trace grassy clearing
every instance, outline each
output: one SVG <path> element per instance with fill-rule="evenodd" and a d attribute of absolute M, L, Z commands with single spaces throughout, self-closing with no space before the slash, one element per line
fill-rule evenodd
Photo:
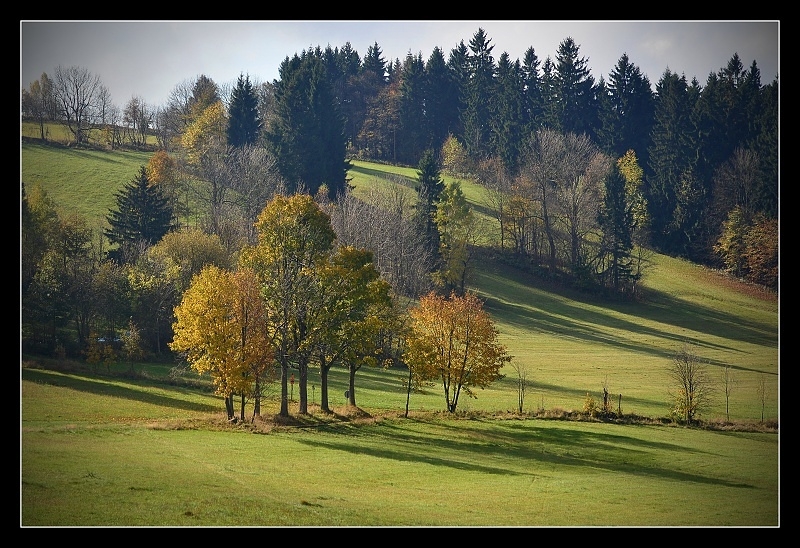
<path fill-rule="evenodd" d="M 216 398 L 174 387 L 80 374 L 27 369 L 23 370 L 21 448 L 21 526 L 767 526 L 778 526 L 778 436 L 773 433 L 722 432 L 664 426 L 627 425 L 460 414 L 458 418 L 416 411 L 406 420 L 397 412 L 352 415 L 340 407 L 338 419 L 313 414 L 293 427 L 274 426 L 258 435 L 247 425 L 225 426 L 222 413 L 204 410 Z"/>

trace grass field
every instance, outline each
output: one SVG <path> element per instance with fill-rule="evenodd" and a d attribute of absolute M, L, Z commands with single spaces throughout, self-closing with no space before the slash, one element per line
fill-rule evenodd
<path fill-rule="evenodd" d="M 263 422 L 226 426 L 221 399 L 206 390 L 168 381 L 171 364 L 138 364 L 136 377 L 125 376 L 129 364 L 116 364 L 110 373 L 90 371 L 84 364 L 57 364 L 21 356 L 20 401 L 20 525 L 25 526 L 390 526 L 780 526 L 780 431 L 736 431 L 725 427 L 726 402 L 720 388 L 702 419 L 720 425 L 715 430 L 652 423 L 624 424 L 547 419 L 542 410 L 580 410 L 588 392 L 598 398 L 604 385 L 621 401 L 622 413 L 657 418 L 668 414 L 670 381 L 666 371 L 673 353 L 685 342 L 691 343 L 719 382 L 726 363 L 736 379 L 729 399 L 731 420 L 741 425 L 758 425 L 762 414 L 775 425 L 780 411 L 779 352 L 779 303 L 777 297 L 685 261 L 654 254 L 642 285 L 644 298 L 638 303 L 603 302 L 586 294 L 550 287 L 521 272 L 483 260 L 469 284 L 484 300 L 515 363 L 529 372 L 524 414 L 518 415 L 515 372 L 507 366 L 505 378 L 470 399 L 461 397 L 458 416 L 446 416 L 440 387 L 410 396 L 410 419 L 401 417 L 407 399 L 401 384 L 402 370 L 360 370 L 355 379 L 359 414 L 345 407 L 346 373 L 336 368 L 331 373 L 331 404 L 338 414 L 331 418 L 317 413 L 318 387 L 311 373 L 311 414 L 286 427 L 272 421 L 277 402 L 268 400 Z M 106 179 L 123 186 L 146 160 L 132 152 L 58 157 L 75 151 L 25 144 L 21 153 L 23 181 L 39 180 L 63 207 L 83 207 L 94 216 L 107 214 L 89 192 Z M 353 184 L 358 194 L 370 185 L 407 184 L 417 176 L 415 170 L 354 161 Z M 472 203 L 481 206 L 480 188 L 467 182 L 461 184 Z M 760 379 L 766 379 L 767 393 L 763 403 L 756 392 Z M 58 175 L 45 165 L 66 167 Z M 119 175 L 110 176 L 112 166 L 120 167 Z"/>

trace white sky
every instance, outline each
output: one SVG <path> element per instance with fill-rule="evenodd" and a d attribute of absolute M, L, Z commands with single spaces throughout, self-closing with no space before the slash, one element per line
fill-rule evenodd
<path fill-rule="evenodd" d="M 251 82 L 276 81 L 280 64 L 286 57 L 317 46 L 343 47 L 348 41 L 363 59 L 369 47 L 377 43 L 386 62 L 399 58 L 402 62 L 408 52 L 422 55 L 425 62 L 437 45 L 444 52 L 445 60 L 462 39 L 467 46 L 479 27 L 487 33 L 495 60 L 506 51 L 512 60 L 522 60 L 526 50 L 532 46 L 540 61 L 555 57 L 559 44 L 568 36 L 574 40 L 594 79 L 607 78 L 624 53 L 648 78 L 654 88 L 667 68 L 705 85 L 709 73 L 720 71 L 737 52 L 746 70 L 755 59 L 764 85 L 773 81 L 779 74 L 780 20 L 750 21 L 527 21 L 473 20 L 439 21 L 31 21 L 20 21 L 20 89 L 26 88 L 44 72 L 52 77 L 57 66 L 87 68 L 109 89 L 114 104 L 122 107 L 135 95 L 153 107 L 164 105 L 175 86 L 204 74 L 220 85 L 233 85 L 240 74 L 250 75 Z"/>

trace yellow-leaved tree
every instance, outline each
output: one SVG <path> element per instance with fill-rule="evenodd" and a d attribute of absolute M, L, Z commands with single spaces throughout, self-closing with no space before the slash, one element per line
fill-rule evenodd
<path fill-rule="evenodd" d="M 411 324 L 406 342 L 405 359 L 413 377 L 420 380 L 441 380 L 447 408 L 451 413 L 456 411 L 459 397 L 462 392 L 475 399 L 475 388 L 485 388 L 495 381 L 503 378 L 502 367 L 511 360 L 504 345 L 499 344 L 497 340 L 498 332 L 489 314 L 484 310 L 482 301 L 474 294 L 468 291 L 462 297 L 454 293 L 447 297 L 431 293 L 421 298 L 418 305 L 410 310 Z"/>
<path fill-rule="evenodd" d="M 256 225 L 258 240 L 257 245 L 244 247 L 240 255 L 240 265 L 251 268 L 257 273 L 263 298 L 269 313 L 270 331 L 274 338 L 276 357 L 281 369 L 281 403 L 280 416 L 288 417 L 288 390 L 289 368 L 296 368 L 299 376 L 300 393 L 299 414 L 308 414 L 307 384 L 309 363 L 316 357 L 319 343 L 329 329 L 324 289 L 320 281 L 320 268 L 332 250 L 336 235 L 331 225 L 330 218 L 308 194 L 296 194 L 292 196 L 275 196 L 266 206 L 259 216 Z"/>
<path fill-rule="evenodd" d="M 174 338 L 169 346 L 175 351 L 183 353 L 193 369 L 201 373 L 210 373 L 218 394 L 224 397 L 228 420 L 235 420 L 234 395 L 241 394 L 241 408 L 240 419 L 244 421 L 244 408 L 247 395 L 259 396 L 262 383 L 271 370 L 274 355 L 267 325 L 267 314 L 260 294 L 259 283 L 253 271 L 246 269 L 233 272 L 209 264 L 194 277 L 181 302 L 175 309 Z M 257 398 L 256 413 L 260 412 Z"/>

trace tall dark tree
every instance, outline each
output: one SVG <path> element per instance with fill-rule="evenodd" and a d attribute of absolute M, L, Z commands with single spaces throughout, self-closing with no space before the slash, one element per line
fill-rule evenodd
<path fill-rule="evenodd" d="M 447 65 L 443 52 L 440 48 L 435 47 L 426 63 L 425 69 L 426 139 L 426 145 L 434 150 L 440 150 L 449 133 L 454 131 L 458 124 L 458 96 L 457 89 Z"/>
<path fill-rule="evenodd" d="M 344 131 L 344 121 L 334 96 L 320 55 L 305 51 L 300 55 L 286 58 L 279 68 L 280 79 L 275 85 L 275 116 L 268 130 L 268 142 L 276 158 L 279 171 L 289 186 L 289 192 L 302 188 L 314 195 L 324 184 L 333 198 L 345 188 L 347 171 L 350 163 L 346 160 L 346 141 Z"/>
<path fill-rule="evenodd" d="M 397 158 L 401 163 L 412 165 L 418 162 L 426 143 L 425 129 L 426 108 L 424 78 L 424 62 L 420 53 L 415 56 L 410 53 L 406 57 L 401 73 L 399 89 L 400 93 L 399 116 L 400 130 L 398 138 L 398 154 Z"/>
<path fill-rule="evenodd" d="M 386 63 L 385 59 L 382 56 L 382 52 L 377 42 L 376 42 L 371 46 L 369 46 L 363 60 L 361 71 L 371 73 L 378 77 L 381 81 L 385 81 Z"/>
<path fill-rule="evenodd" d="M 454 105 L 458 113 L 457 125 L 452 129 L 452 134 L 457 137 L 459 141 L 463 142 L 464 131 L 462 115 L 466 107 L 467 88 L 471 73 L 468 60 L 469 50 L 462 39 L 457 46 L 450 51 L 447 64 L 451 77 L 454 88 L 453 95 L 454 101 Z"/>
<path fill-rule="evenodd" d="M 754 121 L 754 130 L 751 148 L 758 153 L 760 164 L 761 176 L 759 180 L 762 183 L 757 190 L 758 209 L 771 218 L 777 218 L 778 214 L 779 182 L 779 165 L 778 161 L 779 133 L 778 83 L 777 79 L 760 90 L 758 100 L 758 115 Z"/>
<path fill-rule="evenodd" d="M 685 76 L 680 76 L 667 69 L 657 84 L 654 126 L 652 133 L 652 141 L 649 153 L 649 174 L 645 177 L 646 183 L 645 191 L 651 223 L 651 241 L 656 249 L 667 252 L 676 252 L 680 247 L 674 235 L 674 216 L 677 205 L 677 195 L 682 179 L 693 171 L 696 155 L 694 136 L 695 132 L 691 115 L 693 103 Z"/>
<path fill-rule="evenodd" d="M 558 75 L 556 71 L 556 66 L 551 58 L 548 56 L 545 60 L 542 66 L 542 73 L 540 81 L 541 99 L 541 117 L 539 125 L 539 130 L 544 128 L 561 131 L 562 123 L 560 113 L 558 83 Z"/>
<path fill-rule="evenodd" d="M 501 158 L 505 167 L 513 172 L 516 170 L 519 153 L 520 142 L 523 134 L 523 85 L 522 72 L 519 61 L 511 62 L 508 53 L 502 52 L 497 64 L 496 92 L 494 99 L 491 103 L 492 113 L 489 124 L 491 129 L 490 139 L 491 147 L 491 154 Z"/>
<path fill-rule="evenodd" d="M 629 205 L 626 195 L 626 181 L 616 162 L 604 182 L 605 188 L 603 205 L 598 216 L 598 221 L 602 230 L 601 249 L 601 254 L 606 260 L 605 276 L 608 284 L 616 291 L 620 291 L 626 282 L 631 280 L 634 274 L 632 266 L 631 253 L 633 245 L 633 209 Z"/>
<path fill-rule="evenodd" d="M 496 88 L 495 78 L 496 72 L 495 60 L 491 54 L 494 47 L 483 29 L 479 28 L 474 35 L 469 44 L 470 52 L 467 56 L 469 71 L 469 78 L 467 82 L 465 98 L 465 107 L 462 113 L 462 122 L 464 129 L 464 141 L 467 154 L 475 161 L 482 159 L 490 155 L 490 131 L 492 114 L 490 105 L 492 104 Z"/>
<path fill-rule="evenodd" d="M 579 56 L 579 47 L 572 38 L 568 37 L 561 42 L 557 50 L 556 59 L 557 110 L 560 121 L 562 133 L 586 134 L 594 141 L 597 125 L 597 110 L 593 100 L 594 79 L 591 75 L 588 66 L 588 60 L 584 57 Z"/>
<path fill-rule="evenodd" d="M 426 236 L 429 250 L 438 253 L 439 243 L 439 236 L 435 221 L 436 210 L 440 195 L 444 189 L 444 183 L 440 176 L 440 168 L 436 156 L 432 150 L 426 150 L 423 154 L 418 166 L 418 182 L 417 186 L 418 200 L 416 214 Z"/>
<path fill-rule="evenodd" d="M 649 81 L 639 68 L 630 62 L 627 54 L 623 54 L 610 74 L 606 87 L 607 107 L 601 109 L 602 126 L 598 132 L 598 141 L 604 151 L 616 157 L 622 156 L 627 151 L 634 150 L 642 164 L 647 164 L 647 152 L 653 121 L 655 98 Z"/>
<path fill-rule="evenodd" d="M 173 211 L 168 198 L 161 190 L 159 186 L 150 183 L 145 166 L 141 166 L 139 174 L 121 190 L 116 195 L 117 208 L 111 211 L 107 217 L 110 228 L 105 230 L 105 235 L 111 244 L 119 246 L 108 253 L 111 258 L 120 262 L 126 262 L 125 254 L 130 248 L 142 245 L 150 246 L 156 243 L 166 234 L 175 228 L 173 221 Z"/>
<path fill-rule="evenodd" d="M 543 107 L 542 85 L 540 71 L 540 62 L 533 47 L 529 47 L 525 52 L 523 59 L 521 68 L 523 89 L 522 94 L 522 135 L 526 137 L 532 134 L 541 127 Z"/>
<path fill-rule="evenodd" d="M 250 81 L 249 75 L 245 77 L 241 73 L 232 92 L 230 101 L 227 132 L 227 139 L 228 145 L 237 148 L 241 148 L 246 145 L 255 144 L 258 140 L 262 125 L 258 108 L 258 97 L 255 89 Z"/>

